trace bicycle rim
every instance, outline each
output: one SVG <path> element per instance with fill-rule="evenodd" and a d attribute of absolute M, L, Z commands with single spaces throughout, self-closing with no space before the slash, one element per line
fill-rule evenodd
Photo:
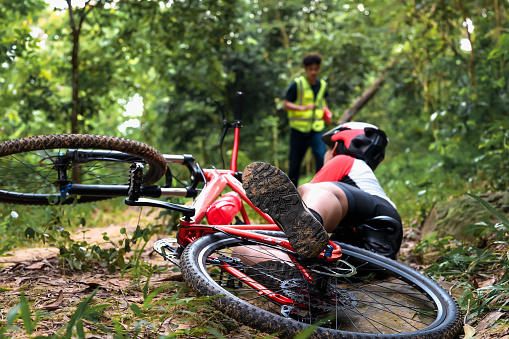
<path fill-rule="evenodd" d="M 66 194 L 57 183 L 59 175 L 55 163 L 57 159 L 71 150 L 80 158 L 67 163 L 65 172 L 69 184 L 80 184 L 92 187 L 98 185 L 127 185 L 129 178 L 129 167 L 134 162 L 147 163 L 149 167 L 144 176 L 144 183 L 148 185 L 153 183 L 162 177 L 166 168 L 166 164 L 162 155 L 150 146 L 131 140 L 120 138 L 96 135 L 54 135 L 38 136 L 7 141 L 0 143 L 0 202 L 6 203 L 36 205 L 81 203 L 107 199 L 115 196 L 102 192 L 98 186 L 97 190 L 89 195 L 78 196 Z"/>
<path fill-rule="evenodd" d="M 341 338 L 413 338 L 426 334 L 428 338 L 455 338 L 461 329 L 460 313 L 456 303 L 440 286 L 430 279 L 402 264 L 376 254 L 342 243 L 344 261 L 334 266 L 318 259 L 298 262 L 311 274 L 312 280 L 305 278 L 299 269 L 279 252 L 220 234 L 214 234 L 199 239 L 186 248 L 180 262 L 184 278 L 194 290 L 201 294 L 210 296 L 225 295 L 211 300 L 216 307 L 245 324 L 271 333 L 280 332 L 286 337 L 292 337 L 310 325 L 319 325 L 313 332 L 313 337 L 320 338 L 336 337 Z M 246 278 L 238 278 L 224 270 L 225 264 L 234 267 L 272 292 L 293 301 L 285 306 L 261 295 L 264 289 L 254 289 L 246 283 Z M 345 262 L 356 268 L 356 274 L 347 276 L 352 270 Z"/>

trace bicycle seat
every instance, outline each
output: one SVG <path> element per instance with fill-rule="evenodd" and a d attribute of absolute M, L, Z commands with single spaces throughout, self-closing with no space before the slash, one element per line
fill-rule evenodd
<path fill-rule="evenodd" d="M 335 230 L 329 239 L 334 241 L 338 241 L 357 246 L 393 259 L 396 259 L 401 243 L 403 233 L 401 223 L 397 220 L 389 216 L 379 216 L 365 220 L 362 224 L 350 227 L 342 227 Z"/>

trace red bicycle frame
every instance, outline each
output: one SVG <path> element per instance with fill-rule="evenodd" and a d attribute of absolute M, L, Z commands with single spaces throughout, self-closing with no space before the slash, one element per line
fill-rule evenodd
<path fill-rule="evenodd" d="M 229 170 L 206 169 L 202 170 L 205 178 L 205 186 L 192 205 L 195 210 L 195 215 L 191 220 L 181 219 L 177 236 L 179 244 L 184 247 L 201 236 L 221 231 L 241 239 L 247 239 L 270 246 L 276 246 L 286 249 L 288 253 L 295 253 L 289 242 L 280 238 L 260 234 L 252 231 L 280 231 L 280 229 L 269 216 L 256 207 L 247 197 L 241 183 L 236 179 L 237 167 L 237 156 L 240 139 L 240 121 L 234 125 L 235 131 L 232 156 Z M 239 195 L 242 201 L 240 211 L 244 225 L 211 225 L 201 224 L 206 216 L 207 208 L 218 199 L 227 186 Z M 226 264 L 219 265 L 234 276 L 271 298 L 279 299 L 283 296 L 276 297 L 274 293 L 257 287 L 259 284 L 253 281 L 242 273 Z M 329 248 L 318 256 L 329 261 L 337 261 L 341 256 L 341 248 L 336 244 L 330 241 Z M 246 204 L 269 224 L 251 224 L 246 209 Z M 303 273 L 305 277 L 311 279 L 308 273 L 302 268 Z"/>
<path fill-rule="evenodd" d="M 197 177 L 206 183 L 203 188 L 197 196 L 190 208 L 179 205 L 166 203 L 173 206 L 161 206 L 181 211 L 184 215 L 180 221 L 177 236 L 178 245 L 185 247 L 197 239 L 205 235 L 220 232 L 242 240 L 246 240 L 259 245 L 278 249 L 286 253 L 295 266 L 300 270 L 304 278 L 310 281 L 313 279 L 307 270 L 301 266 L 296 258 L 298 256 L 287 239 L 275 236 L 271 236 L 258 231 L 281 231 L 270 216 L 258 209 L 248 198 L 238 178 L 240 173 L 237 172 L 237 157 L 239 148 L 241 123 L 240 112 L 240 101 L 238 96 L 236 106 L 235 121 L 232 126 L 224 120 L 225 128 L 234 127 L 234 133 L 233 150 L 229 170 L 207 169 L 202 169 L 198 166 L 187 164 L 191 171 L 194 182 L 191 191 L 196 193 Z M 220 197 L 227 187 L 238 195 L 240 207 L 235 214 L 241 213 L 243 224 L 211 225 L 204 222 L 208 210 Z M 256 290 L 258 294 L 266 297 L 281 305 L 296 305 L 294 300 L 272 291 L 229 264 L 211 256 L 206 259 L 216 262 L 220 268 Z M 329 261 L 337 261 L 341 256 L 341 247 L 330 241 L 328 247 L 317 257 Z M 252 224 L 247 213 L 246 205 L 250 207 L 267 224 Z M 188 196 L 189 188 L 183 189 L 168 189 L 168 196 Z M 127 199 L 126 204 L 154 206 L 154 202 L 141 199 L 140 203 Z M 164 155 L 168 162 L 178 162 L 186 164 L 186 158 Z M 227 221 L 229 217 L 221 220 Z"/>

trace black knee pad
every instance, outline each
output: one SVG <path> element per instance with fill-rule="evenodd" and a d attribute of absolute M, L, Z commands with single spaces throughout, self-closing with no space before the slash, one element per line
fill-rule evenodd
<path fill-rule="evenodd" d="M 366 220 L 363 224 L 352 227 L 345 227 L 335 230 L 330 240 L 334 240 L 357 246 L 393 259 L 396 259 L 401 245 L 403 233 L 401 223 L 392 217 L 384 216 L 379 216 Z"/>

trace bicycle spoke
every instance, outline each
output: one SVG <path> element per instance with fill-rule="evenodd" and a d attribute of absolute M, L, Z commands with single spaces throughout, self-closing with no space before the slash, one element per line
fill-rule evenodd
<path fill-rule="evenodd" d="M 319 332 L 326 336 L 336 333 L 351 333 L 368 334 L 370 338 L 381 336 L 388 338 L 396 334 L 413 333 L 406 338 L 414 337 L 416 333 L 427 333 L 437 327 L 446 318 L 446 304 L 441 301 L 445 292 L 428 279 L 425 285 L 420 282 L 426 278 L 391 260 L 351 246 L 343 248 L 344 255 L 341 262 L 333 263 L 322 259 L 302 260 L 289 258 L 287 254 L 274 248 L 253 244 L 220 233 L 198 239 L 186 248 L 180 262 L 185 279 L 197 290 L 208 295 L 226 294 L 214 305 L 227 313 L 232 308 L 231 315 L 248 324 L 253 324 L 275 331 L 275 327 L 256 320 L 252 314 L 269 321 L 278 318 L 276 327 L 285 331 L 299 323 L 312 324 L 319 323 Z M 461 319 L 455 314 L 448 322 L 455 332 L 459 330 Z M 347 262 L 355 268 L 355 274 L 344 276 Z M 444 337 L 441 331 L 437 337 Z"/>
<path fill-rule="evenodd" d="M 316 317 L 323 317 L 333 311 L 333 328 L 339 328 L 345 325 L 345 320 L 349 323 L 353 331 L 362 332 L 371 327 L 375 333 L 400 333 L 401 329 L 396 328 L 389 322 L 380 321 L 380 315 L 384 314 L 389 318 L 399 319 L 398 324 L 414 330 L 427 325 L 426 321 L 418 317 L 433 319 L 433 316 L 425 314 L 437 311 L 429 306 L 429 300 L 423 297 L 422 292 L 409 290 L 408 285 L 393 278 L 392 280 L 372 281 L 368 279 L 359 278 L 361 282 L 354 282 L 347 278 L 337 278 L 315 277 L 313 281 L 308 281 L 290 259 L 285 260 L 275 255 L 273 249 L 261 246 L 242 246 L 243 251 L 239 251 L 234 248 L 228 248 L 220 252 L 216 252 L 220 261 L 222 256 L 226 258 L 237 258 L 236 262 L 227 262 L 243 273 L 249 272 L 249 277 L 260 283 L 270 292 L 285 296 L 293 300 L 291 306 L 307 312 L 301 320 L 310 323 L 316 321 Z M 272 306 L 264 305 L 275 312 L 281 313 L 281 306 L 266 296 L 261 296 L 257 294 L 242 298 L 248 302 L 255 303 L 259 300 L 264 300 L 268 298 Z M 336 292 L 329 297 L 317 295 L 313 295 L 310 291 L 323 281 L 327 281 L 326 285 L 328 289 Z M 223 280 L 235 279 L 242 283 L 242 288 L 237 288 L 231 292 L 237 295 L 248 294 L 255 291 L 239 278 L 230 275 L 225 279 L 223 271 Z M 260 262 L 273 260 L 289 267 L 285 273 L 269 267 L 263 267 Z M 343 292 L 341 287 L 347 287 L 348 294 L 353 295 L 351 304 L 342 304 L 339 297 Z M 358 269 L 368 268 L 367 263 L 358 265 Z M 399 300 L 411 300 L 410 305 L 406 304 Z M 359 319 L 363 319 L 363 328 L 359 327 Z M 420 317 L 410 316 L 408 312 L 416 313 Z"/>

